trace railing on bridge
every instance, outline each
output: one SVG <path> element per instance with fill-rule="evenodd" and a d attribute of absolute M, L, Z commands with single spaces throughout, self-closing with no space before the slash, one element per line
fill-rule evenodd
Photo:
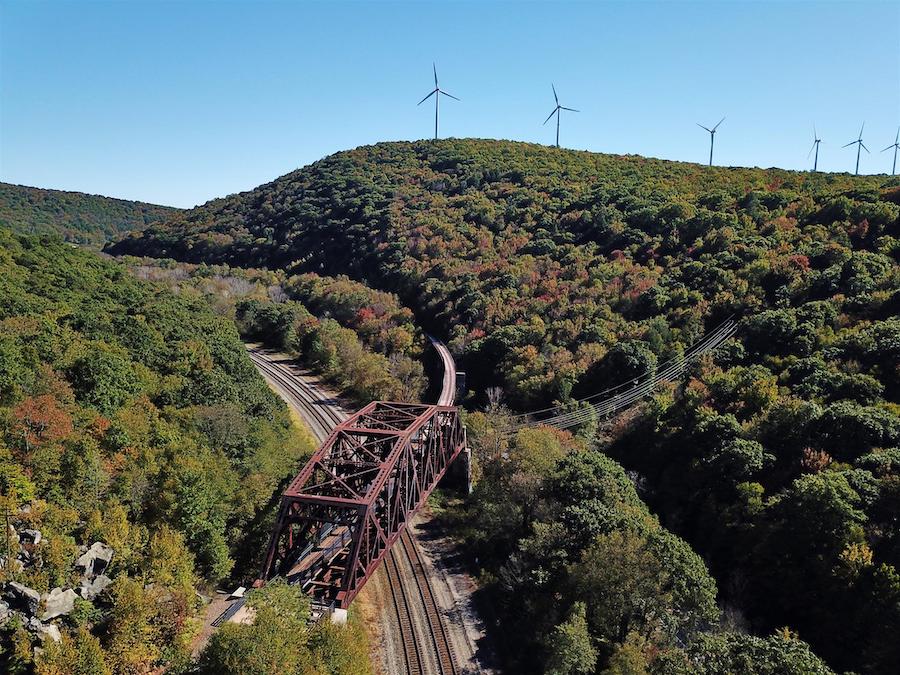
<path fill-rule="evenodd" d="M 465 432 L 455 407 L 375 401 L 337 426 L 285 491 L 261 575 L 261 582 L 280 575 L 303 586 L 315 600 L 347 608 L 387 552 L 466 444 Z"/>

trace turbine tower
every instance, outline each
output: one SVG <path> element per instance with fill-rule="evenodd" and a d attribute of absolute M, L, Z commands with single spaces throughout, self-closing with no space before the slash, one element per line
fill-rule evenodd
<path fill-rule="evenodd" d="M 543 124 L 545 125 L 552 118 L 554 114 L 557 116 L 556 127 L 556 147 L 559 148 L 559 139 L 560 117 L 561 111 L 564 110 L 578 113 L 580 111 L 567 107 L 561 106 L 558 99 L 557 93 L 553 84 L 551 84 L 556 105 L 556 106 L 550 114 L 545 120 Z"/>
<path fill-rule="evenodd" d="M 814 126 L 814 139 L 813 144 L 808 154 L 807 159 L 815 150 L 815 154 L 813 172 L 817 172 L 817 163 L 819 148 L 819 146 L 822 141 L 822 139 L 818 137 L 815 125 Z"/>
<path fill-rule="evenodd" d="M 862 140 L 862 134 L 864 127 L 865 121 L 860 130 L 859 134 L 858 139 L 842 146 L 845 148 L 853 145 L 857 145 L 857 153 L 855 175 L 858 175 L 859 171 L 859 167 L 860 153 L 861 149 L 865 149 L 868 154 L 869 152 L 868 148 L 864 144 Z"/>
<path fill-rule="evenodd" d="M 438 78 L 436 72 L 436 66 L 433 62 L 434 82 L 435 88 L 416 105 L 420 105 L 432 96 L 435 96 L 435 140 L 438 139 L 439 104 L 440 96 L 443 95 L 458 101 L 461 100 L 456 97 L 440 89 L 438 83 Z"/>
<path fill-rule="evenodd" d="M 894 149 L 892 171 L 891 176 L 895 175 L 896 171 L 897 155 L 900 148 L 900 128 L 899 128 L 893 144 L 886 147 L 882 152 L 886 151 L 892 148 Z"/>
<path fill-rule="evenodd" d="M 714 139 L 716 131 L 720 124 L 724 121 L 725 117 L 724 117 L 711 129 L 699 123 L 696 124 L 710 133 L 710 145 L 709 166 L 712 166 L 713 154 L 714 143 Z"/>

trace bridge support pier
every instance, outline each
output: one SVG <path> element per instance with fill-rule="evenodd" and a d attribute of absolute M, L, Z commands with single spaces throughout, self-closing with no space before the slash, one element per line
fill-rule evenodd
<path fill-rule="evenodd" d="M 464 447 L 454 461 L 449 466 L 443 482 L 448 487 L 452 487 L 461 491 L 466 495 L 470 495 L 472 491 L 472 462 L 471 449 L 468 447 Z"/>

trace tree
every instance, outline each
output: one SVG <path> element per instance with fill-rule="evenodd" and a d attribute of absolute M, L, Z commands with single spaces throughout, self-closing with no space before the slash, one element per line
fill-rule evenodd
<path fill-rule="evenodd" d="M 659 630 L 671 598 L 669 587 L 671 570 L 664 569 L 643 536 L 627 531 L 614 531 L 609 534 L 599 535 L 585 551 L 580 561 L 571 568 L 570 576 L 578 597 L 583 599 L 589 609 L 587 615 L 591 633 L 594 638 L 606 644 L 621 643 L 632 630 L 646 637 Z"/>
<path fill-rule="evenodd" d="M 122 354 L 101 343 L 90 348 L 87 354 L 77 359 L 69 370 L 69 377 L 76 395 L 103 414 L 109 416 L 122 406 L 140 390 L 139 381 L 130 361 Z"/>
<path fill-rule="evenodd" d="M 158 627 L 153 624 L 158 612 L 156 599 L 137 581 L 120 574 L 112 586 L 113 604 L 109 621 L 109 634 L 107 648 L 109 662 L 115 675 L 127 675 L 148 674 L 152 672 L 162 654 L 158 640 Z"/>
<path fill-rule="evenodd" d="M 832 670 L 818 657 L 814 654 L 807 644 L 788 631 L 784 631 L 767 638 L 762 638 L 736 633 L 704 634 L 689 646 L 688 651 L 694 672 L 704 675 L 716 675 L 720 673 L 732 673 L 736 675 L 834 675 Z"/>
<path fill-rule="evenodd" d="M 305 673 L 312 664 L 312 658 L 308 646 L 309 601 L 300 588 L 276 580 L 262 588 L 249 592 L 247 603 L 256 613 L 250 625 L 226 623 L 211 638 L 199 661 L 199 673 L 211 675 L 273 675 Z"/>
<path fill-rule="evenodd" d="M 60 642 L 47 641 L 42 652 L 35 662 L 35 675 L 112 675 L 112 671 L 108 666 L 99 640 L 93 636 L 85 626 L 79 626 L 73 634 L 67 631 L 63 632 Z"/>
<path fill-rule="evenodd" d="M 59 404 L 55 397 L 48 395 L 34 397 L 28 397 L 12 409 L 13 425 L 13 433 L 21 439 L 26 453 L 30 452 L 33 446 L 42 443 L 57 441 L 65 438 L 74 431 L 71 417 Z"/>
<path fill-rule="evenodd" d="M 550 654 L 547 660 L 545 671 L 548 675 L 587 675 L 594 672 L 597 660 L 597 653 L 593 646 L 586 618 L 586 608 L 584 603 L 578 601 L 573 606 L 566 621 L 556 627 L 549 641 Z"/>

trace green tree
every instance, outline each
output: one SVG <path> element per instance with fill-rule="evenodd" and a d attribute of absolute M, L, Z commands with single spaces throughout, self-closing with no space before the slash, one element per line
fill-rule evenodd
<path fill-rule="evenodd" d="M 548 675 L 587 675 L 595 671 L 597 659 L 597 653 L 593 645 L 586 618 L 586 608 L 584 603 L 577 602 L 573 606 L 566 620 L 555 628 L 550 638 L 550 651 L 545 670 Z"/>
<path fill-rule="evenodd" d="M 309 601 L 300 588 L 276 581 L 249 593 L 247 604 L 256 613 L 250 625 L 227 623 L 212 636 L 199 661 L 199 673 L 212 675 L 272 675 L 305 673 L 312 665 L 312 656 L 308 646 Z"/>
<path fill-rule="evenodd" d="M 35 667 L 35 675 L 112 675 L 112 671 L 107 665 L 102 648 L 98 639 L 91 634 L 86 627 L 80 626 L 74 631 L 74 635 L 67 631 L 62 633 L 62 638 L 59 643 L 48 641 L 40 655 L 36 660 Z"/>

